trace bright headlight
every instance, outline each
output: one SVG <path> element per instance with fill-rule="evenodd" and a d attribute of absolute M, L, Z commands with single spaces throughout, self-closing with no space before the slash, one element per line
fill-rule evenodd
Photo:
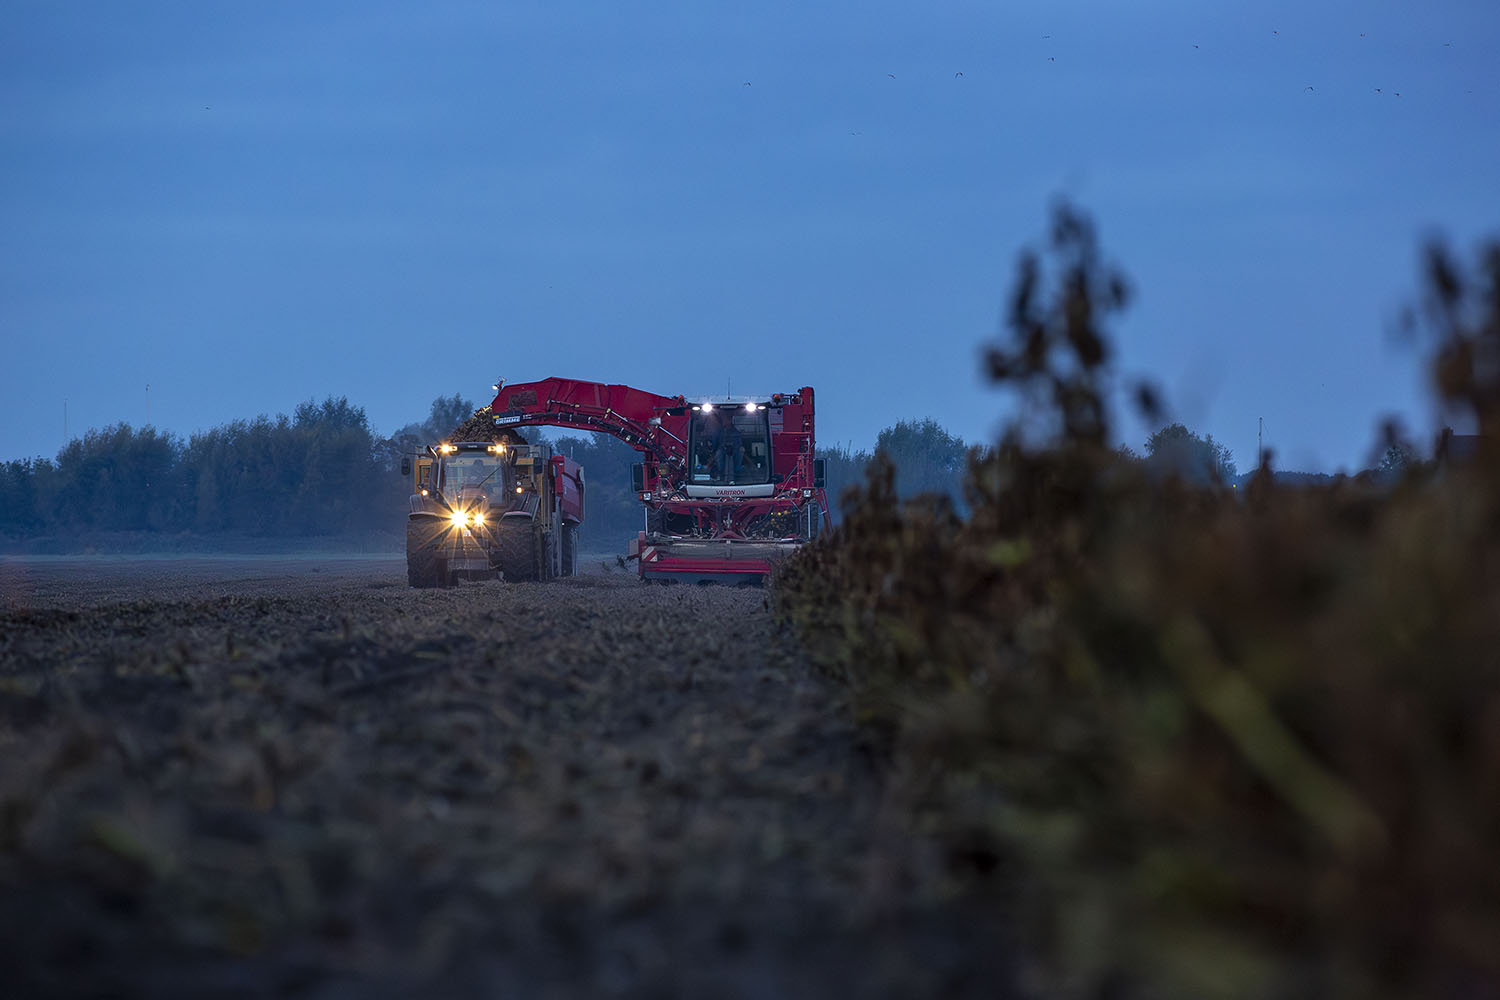
<path fill-rule="evenodd" d="M 478 526 L 483 526 L 485 522 L 484 517 L 482 513 L 476 513 L 474 516 L 474 523 Z"/>

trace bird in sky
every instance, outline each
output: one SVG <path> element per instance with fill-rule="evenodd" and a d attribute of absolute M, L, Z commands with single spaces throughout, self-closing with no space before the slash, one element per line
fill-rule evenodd
<path fill-rule="evenodd" d="M 1313 91 L 1314 87 L 1310 85 L 1304 88 L 1304 92 L 1309 91 Z"/>
<path fill-rule="evenodd" d="M 955 73 L 955 78 L 959 78 L 964 76 L 963 71 L 959 71 Z"/>
<path fill-rule="evenodd" d="M 895 74 L 893 74 L 887 73 L 888 77 L 892 79 L 896 79 L 896 78 Z"/>

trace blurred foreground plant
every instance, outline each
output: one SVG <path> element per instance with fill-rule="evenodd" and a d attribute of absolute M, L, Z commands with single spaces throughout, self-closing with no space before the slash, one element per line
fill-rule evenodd
<path fill-rule="evenodd" d="M 1108 338 L 1102 323 L 1129 298 L 1125 279 L 1101 261 L 1089 221 L 1063 206 L 1052 225 L 1050 282 L 1038 254 L 1022 255 L 1004 339 L 987 350 L 988 372 L 1026 404 L 993 452 L 972 455 L 966 486 L 971 517 L 961 521 L 942 499 L 899 505 L 888 464 L 874 463 L 864 488 L 845 495 L 845 517 L 832 538 L 804 549 L 781 572 L 774 597 L 779 614 L 799 627 L 813 656 L 849 686 L 862 719 L 888 736 L 894 771 L 917 783 L 908 820 L 947 846 L 947 891 L 1003 894 L 1037 960 L 1037 987 L 1062 995 L 1327 996 L 1496 995 L 1500 974 L 1500 532 L 1500 246 L 1488 248 L 1471 276 L 1438 247 L 1428 251 L 1428 297 L 1416 319 L 1436 341 L 1434 372 L 1444 405 L 1483 430 L 1472 461 L 1409 467 L 1405 478 L 1348 478 L 1325 488 L 1277 486 L 1267 461 L 1243 491 L 1163 479 L 1108 448 Z M 1141 386 L 1136 401 L 1155 416 L 1155 393 Z"/>

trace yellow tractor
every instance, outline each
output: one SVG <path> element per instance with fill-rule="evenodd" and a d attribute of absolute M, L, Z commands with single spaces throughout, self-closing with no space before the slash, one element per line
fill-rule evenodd
<path fill-rule="evenodd" d="M 409 501 L 406 544 L 409 584 L 414 587 L 450 587 L 458 578 L 493 578 L 502 575 L 508 581 L 543 580 L 577 573 L 577 536 L 583 515 L 583 469 L 569 458 L 554 454 L 550 445 L 517 443 L 512 437 L 496 441 L 445 443 L 403 462 L 402 472 L 413 476 L 413 492 Z"/>

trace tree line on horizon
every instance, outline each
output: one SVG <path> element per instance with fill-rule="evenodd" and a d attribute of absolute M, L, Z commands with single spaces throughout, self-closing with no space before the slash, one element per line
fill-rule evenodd
<path fill-rule="evenodd" d="M 124 423 L 91 430 L 67 443 L 53 460 L 41 457 L 0 462 L 0 537 L 16 540 L 83 534 L 129 533 L 283 539 L 399 534 L 403 529 L 411 481 L 400 473 L 401 459 L 442 438 L 476 411 L 474 403 L 456 394 L 434 399 L 426 417 L 383 437 L 372 430 L 365 411 L 342 396 L 304 402 L 291 413 L 238 420 L 183 438 L 151 426 L 136 428 Z M 642 526 L 640 504 L 630 489 L 630 467 L 639 457 L 628 445 L 604 434 L 549 434 L 546 439 L 585 468 L 587 488 L 583 548 L 614 552 Z M 906 493 L 945 492 L 957 499 L 968 446 L 929 419 L 901 422 L 881 432 L 875 451 L 889 453 L 902 469 Z M 818 450 L 828 464 L 830 497 L 859 481 L 873 453 L 836 447 Z"/>
<path fill-rule="evenodd" d="M 238 420 L 183 438 L 150 426 L 135 428 L 123 423 L 93 430 L 68 442 L 55 457 L 0 462 L 0 535 L 14 540 L 72 533 L 158 533 L 275 539 L 370 535 L 402 531 L 410 485 L 399 471 L 400 459 L 443 437 L 475 412 L 475 403 L 456 394 L 435 398 L 424 421 L 408 423 L 386 438 L 374 432 L 363 409 L 342 396 L 304 402 L 291 413 Z M 902 420 L 880 432 L 872 451 L 839 444 L 817 449 L 826 466 L 830 514 L 836 520 L 844 491 L 861 483 L 875 455 L 888 456 L 896 470 L 896 490 L 902 500 L 925 494 L 944 495 L 958 512 L 967 510 L 962 484 L 971 459 L 985 453 L 930 419 Z M 630 488 L 630 467 L 639 457 L 628 445 L 604 434 L 550 434 L 547 440 L 584 466 L 588 491 L 582 545 L 587 551 L 615 551 L 642 526 L 640 506 Z M 1238 474 L 1228 448 L 1175 422 L 1160 429 L 1145 442 L 1143 455 L 1122 447 L 1122 453 L 1192 482 L 1234 483 Z M 1398 469 L 1408 456 L 1392 451 L 1381 465 Z M 1293 472 L 1286 477 L 1326 478 Z"/>

